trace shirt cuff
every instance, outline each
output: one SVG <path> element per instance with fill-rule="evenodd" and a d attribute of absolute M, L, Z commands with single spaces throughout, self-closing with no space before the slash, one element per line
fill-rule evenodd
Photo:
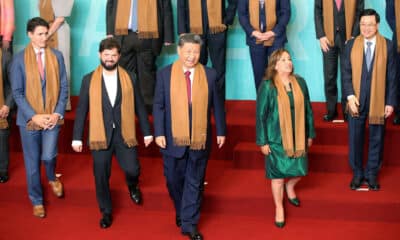
<path fill-rule="evenodd" d="M 82 141 L 80 140 L 73 140 L 71 146 L 82 146 Z"/>
<path fill-rule="evenodd" d="M 55 112 L 54 114 L 55 114 L 59 115 L 59 119 L 62 120 L 63 118 L 64 117 L 60 114 Z"/>
<path fill-rule="evenodd" d="M 147 135 L 149 136 L 144 136 L 144 140 L 148 140 L 153 138 L 153 136 L 151 135 Z"/>
<path fill-rule="evenodd" d="M 355 99 L 355 95 L 349 95 L 348 97 L 347 95 L 347 100 L 349 100 L 354 97 Z"/>

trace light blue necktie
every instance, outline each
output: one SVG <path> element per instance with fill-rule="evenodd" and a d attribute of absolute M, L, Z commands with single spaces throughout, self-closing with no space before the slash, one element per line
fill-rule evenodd
<path fill-rule="evenodd" d="M 367 70 L 370 71 L 370 67 L 372 59 L 371 47 L 372 43 L 373 42 L 368 42 L 370 41 L 366 42 L 367 46 L 366 54 L 366 58 Z"/>
<path fill-rule="evenodd" d="M 131 24 L 130 29 L 135 32 L 138 30 L 137 13 L 138 13 L 137 4 L 137 0 L 132 0 L 132 5 L 131 20 Z"/>

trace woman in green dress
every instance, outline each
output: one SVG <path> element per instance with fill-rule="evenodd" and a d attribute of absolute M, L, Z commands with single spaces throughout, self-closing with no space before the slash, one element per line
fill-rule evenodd
<path fill-rule="evenodd" d="M 285 217 L 283 205 L 284 191 L 286 189 L 287 196 L 291 205 L 300 206 L 300 202 L 296 195 L 294 188 L 301 178 L 307 174 L 308 163 L 307 162 L 307 150 L 312 144 L 312 140 L 315 136 L 313 115 L 306 83 L 304 79 L 299 76 L 293 74 L 293 66 L 289 52 L 284 49 L 278 49 L 271 54 L 266 72 L 265 79 L 261 84 L 258 90 L 257 99 L 256 128 L 256 133 L 257 137 L 256 142 L 260 147 L 262 152 L 265 156 L 266 176 L 271 179 L 271 185 L 273 197 L 276 209 L 275 212 L 275 226 L 282 228 L 285 224 Z"/>

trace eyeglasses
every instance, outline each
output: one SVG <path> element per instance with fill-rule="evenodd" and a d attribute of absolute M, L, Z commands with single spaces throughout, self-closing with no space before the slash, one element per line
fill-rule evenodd
<path fill-rule="evenodd" d="M 360 26 L 365 28 L 369 28 L 374 27 L 378 24 L 375 23 L 360 23 Z"/>

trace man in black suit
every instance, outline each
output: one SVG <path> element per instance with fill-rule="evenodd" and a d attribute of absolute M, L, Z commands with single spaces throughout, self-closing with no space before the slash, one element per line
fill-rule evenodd
<path fill-rule="evenodd" d="M 343 96 L 347 97 L 349 116 L 348 123 L 349 135 L 349 159 L 351 167 L 353 171 L 353 178 L 349 186 L 353 191 L 359 187 L 364 179 L 366 179 L 370 190 L 379 190 L 380 187 L 377 178 L 381 164 L 384 137 L 385 119 L 391 115 L 396 104 L 396 89 L 397 91 L 395 51 L 393 43 L 389 40 L 381 36 L 378 31 L 380 18 L 377 12 L 372 9 L 365 9 L 360 16 L 360 35 L 354 39 L 349 40 L 345 48 L 343 61 L 341 66 L 343 79 Z M 369 137 L 368 159 L 366 167 L 363 169 L 363 157 L 365 125 L 368 119 Z"/>
<path fill-rule="evenodd" d="M 113 38 L 106 38 L 100 43 L 99 54 L 101 65 L 94 71 L 83 78 L 74 125 L 72 146 L 75 152 L 82 152 L 82 138 L 88 110 L 90 114 L 89 127 L 89 146 L 92 152 L 94 163 L 94 172 L 97 198 L 102 216 L 100 223 L 100 228 L 106 228 L 112 225 L 112 213 L 111 198 L 109 186 L 109 178 L 111 174 L 111 162 L 113 153 L 115 153 L 119 163 L 126 175 L 126 179 L 131 199 L 137 204 L 141 204 L 141 193 L 138 186 L 140 167 L 137 157 L 136 146 L 138 142 L 136 139 L 135 114 L 139 121 L 144 138 L 144 142 L 146 147 L 152 142 L 153 138 L 150 132 L 150 128 L 140 90 L 137 86 L 135 78 L 133 74 L 128 72 L 118 65 L 121 48 L 118 41 Z"/>
<path fill-rule="evenodd" d="M 364 0 L 352 0 L 348 1 L 340 0 L 315 0 L 314 5 L 314 12 L 316 36 L 319 40 L 323 56 L 324 86 L 327 112 L 322 119 L 325 121 L 331 121 L 338 116 L 336 108 L 338 97 L 337 77 L 338 67 L 338 58 L 342 63 L 345 43 L 350 39 L 359 35 L 359 25 L 358 21 L 360 13 L 364 8 Z M 342 96 L 342 108 L 345 121 L 348 116 L 344 113 L 346 104 L 345 96 Z"/>
<path fill-rule="evenodd" d="M 8 76 L 8 66 L 11 59 L 11 55 L 9 51 L 4 51 L 0 48 L 0 64 L 1 62 L 0 77 L 0 183 L 4 183 L 8 181 L 9 177 L 8 173 L 9 155 L 9 144 L 8 140 L 10 132 L 11 116 L 10 111 L 15 104 L 13 100 L 10 82 Z"/>
<path fill-rule="evenodd" d="M 156 58 L 161 52 L 162 45 L 169 45 L 174 42 L 173 21 L 171 2 L 170 0 L 107 0 L 106 11 L 106 26 L 107 36 L 114 36 L 120 41 L 121 47 L 121 54 L 120 65 L 129 71 L 136 74 L 138 80 L 138 84 L 141 89 L 148 113 L 151 113 L 154 94 L 156 66 L 155 64 Z"/>
<path fill-rule="evenodd" d="M 210 56 L 212 66 L 217 72 L 217 86 L 223 97 L 225 100 L 225 83 L 226 61 L 226 49 L 227 27 L 232 24 L 236 13 L 237 4 L 238 0 L 228 0 L 228 6 L 226 7 L 225 0 L 200 0 L 196 5 L 194 1 L 184 0 L 177 0 L 177 10 L 178 34 L 187 33 L 195 33 L 200 35 L 203 41 L 199 62 L 204 65 L 206 65 L 208 61 L 208 53 Z"/>
<path fill-rule="evenodd" d="M 400 5 L 399 7 L 400 2 L 395 2 L 395 0 L 386 0 L 386 19 L 393 33 L 392 38 L 393 43 L 396 45 L 397 52 L 396 56 L 397 64 L 397 70 L 398 68 L 396 80 L 397 79 L 399 89 L 398 90 L 400 93 Z M 395 110 L 395 116 L 393 120 L 393 124 L 398 125 L 400 125 L 400 107 L 398 106 Z M 400 99 L 400 94 L 398 96 Z"/>

